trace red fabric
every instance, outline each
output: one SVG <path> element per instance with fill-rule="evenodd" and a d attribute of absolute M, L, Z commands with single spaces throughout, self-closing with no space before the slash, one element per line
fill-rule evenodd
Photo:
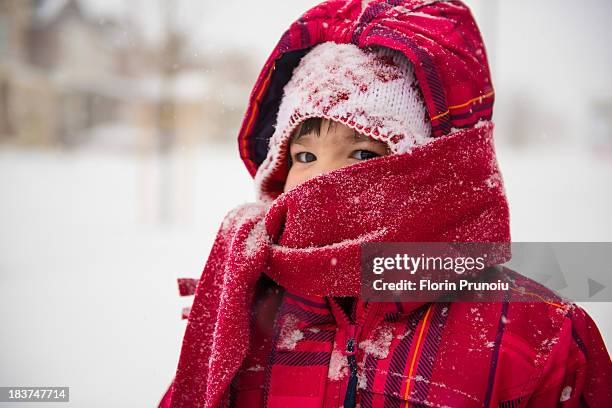
<path fill-rule="evenodd" d="M 490 123 L 454 133 L 405 154 L 379 157 L 332 171 L 309 180 L 280 196 L 269 206 L 259 203 L 240 207 L 227 216 L 220 229 L 197 288 L 188 322 L 173 388 L 171 407 L 195 406 L 216 407 L 228 404 L 228 387 L 249 348 L 249 311 L 258 278 L 264 272 L 285 289 L 313 296 L 359 296 L 361 279 L 359 247 L 362 242 L 449 242 L 506 242 L 510 241 L 508 208 L 493 148 L 492 133 L 493 127 Z"/>
<path fill-rule="evenodd" d="M 611 398 L 610 361 L 600 335 L 588 315 L 580 308 L 568 303 L 538 302 L 520 303 L 511 298 L 499 303 L 432 303 L 424 305 L 409 303 L 365 303 L 359 298 L 352 316 L 344 314 L 335 298 L 306 296 L 270 287 L 254 307 L 252 329 L 256 339 L 232 385 L 232 407 L 273 407 L 298 406 L 307 408 L 341 406 L 348 380 L 346 369 L 334 370 L 332 353 L 343 350 L 353 327 L 359 330 L 357 357 L 360 374 L 358 401 L 360 408 L 414 405 L 424 407 L 574 407 L 579 406 L 604 407 Z M 281 298 L 273 332 L 266 324 L 275 318 L 260 304 L 277 303 Z M 538 292 L 548 290 L 516 274 L 511 274 L 522 284 Z M 297 330 L 300 334 L 298 342 L 288 342 L 282 337 Z M 374 354 L 369 347 L 377 342 L 380 346 Z"/>

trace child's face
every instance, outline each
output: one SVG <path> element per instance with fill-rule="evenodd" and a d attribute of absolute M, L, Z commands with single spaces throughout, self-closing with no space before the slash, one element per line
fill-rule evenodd
<path fill-rule="evenodd" d="M 323 120 L 319 136 L 314 130 L 293 139 L 290 144 L 289 151 L 292 163 L 290 167 L 284 188 L 285 192 L 313 177 L 333 170 L 375 157 L 386 155 L 390 153 L 387 144 L 357 133 L 352 129 L 336 121 L 332 126 L 330 120 Z M 299 135 L 300 126 L 294 131 Z"/>

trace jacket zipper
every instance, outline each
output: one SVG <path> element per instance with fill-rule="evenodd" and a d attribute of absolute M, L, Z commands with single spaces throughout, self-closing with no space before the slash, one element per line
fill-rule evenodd
<path fill-rule="evenodd" d="M 346 347 L 344 352 L 347 357 L 350 374 L 345 395 L 343 406 L 345 408 L 356 408 L 357 381 L 357 368 L 356 357 L 357 349 L 356 345 L 357 339 L 362 331 L 362 327 L 351 320 L 350 316 L 347 316 L 344 310 L 335 299 L 330 300 L 336 305 L 345 324 L 348 333 Z M 369 303 L 366 305 L 365 318 L 366 320 L 372 312 L 375 304 Z M 356 301 L 353 306 L 356 307 Z"/>
<path fill-rule="evenodd" d="M 350 371 L 350 375 L 344 400 L 343 408 L 355 408 L 356 406 L 357 370 L 357 366 L 355 352 L 355 338 L 352 337 L 348 339 L 346 349 L 348 363 Z"/>
<path fill-rule="evenodd" d="M 350 374 L 345 395 L 343 407 L 346 408 L 356 408 L 357 379 L 357 371 L 356 354 L 357 350 L 356 343 L 358 335 L 361 331 L 359 326 L 355 324 L 351 324 L 347 327 L 348 337 L 345 350 L 345 354 L 347 357 Z"/>

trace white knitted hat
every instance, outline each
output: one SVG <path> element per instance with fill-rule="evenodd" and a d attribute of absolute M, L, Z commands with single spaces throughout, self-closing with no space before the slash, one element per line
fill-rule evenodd
<path fill-rule="evenodd" d="M 413 65 L 401 52 L 385 47 L 370 47 L 363 49 L 353 44 L 339 44 L 332 42 L 324 42 L 315 46 L 302 58 L 285 87 L 282 100 L 279 107 L 274 134 L 270 137 L 268 155 L 259 167 L 255 177 L 256 189 L 261 199 L 274 199 L 268 182 L 272 178 L 280 179 L 278 172 L 286 172 L 286 159 L 287 145 L 290 135 L 304 120 L 314 117 L 324 118 L 341 123 L 365 135 L 388 144 L 392 154 L 406 153 L 414 146 L 431 142 L 431 124 L 414 73 Z"/>

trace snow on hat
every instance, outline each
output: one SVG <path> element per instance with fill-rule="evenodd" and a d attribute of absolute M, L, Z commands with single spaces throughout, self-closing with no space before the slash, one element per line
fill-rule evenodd
<path fill-rule="evenodd" d="M 415 146 L 425 144 L 432 140 L 430 120 L 415 76 L 413 64 L 400 52 L 386 47 L 374 46 L 363 49 L 353 44 L 340 44 L 332 42 L 324 42 L 315 46 L 302 58 L 285 87 L 279 108 L 274 133 L 269 141 L 268 154 L 255 175 L 256 189 L 261 199 L 270 199 L 271 188 L 268 184 L 273 180 L 285 180 L 288 171 L 286 153 L 290 135 L 304 120 L 314 117 L 323 118 L 342 123 L 360 133 L 388 144 L 392 154 L 406 153 Z"/>

